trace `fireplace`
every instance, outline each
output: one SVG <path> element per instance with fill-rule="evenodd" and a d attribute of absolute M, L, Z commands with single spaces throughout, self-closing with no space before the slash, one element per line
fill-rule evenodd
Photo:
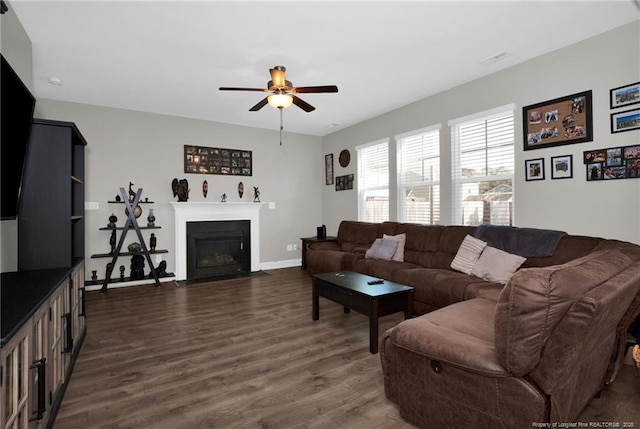
<path fill-rule="evenodd" d="M 204 278 L 241 275 L 245 275 L 251 273 L 251 261 L 250 222 L 246 220 L 233 220 L 229 221 L 217 221 L 187 222 L 187 278 L 191 280 Z"/>
<path fill-rule="evenodd" d="M 250 246 L 250 272 L 256 272 L 260 270 L 260 219 L 259 212 L 264 203 L 224 202 L 169 202 L 175 213 L 174 223 L 175 227 L 175 273 L 177 281 L 189 280 L 187 274 L 187 224 L 211 221 L 228 221 L 245 220 L 250 222 Z"/>

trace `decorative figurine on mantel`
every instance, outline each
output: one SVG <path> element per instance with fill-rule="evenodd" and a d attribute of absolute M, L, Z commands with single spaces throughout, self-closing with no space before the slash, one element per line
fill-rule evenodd
<path fill-rule="evenodd" d="M 259 195 L 260 197 L 260 192 L 258 187 L 254 187 L 254 197 L 253 202 L 260 202 Z"/>
<path fill-rule="evenodd" d="M 163 259 L 155 269 L 156 274 L 159 278 L 167 275 L 166 270 L 167 263 Z M 150 272 L 149 277 L 149 278 L 153 278 L 153 272 Z"/>
<path fill-rule="evenodd" d="M 106 266 L 105 279 L 109 280 L 110 279 L 109 274 L 111 272 L 112 268 L 112 263 L 107 263 Z"/>
<path fill-rule="evenodd" d="M 239 198 L 242 199 L 244 192 L 244 187 L 243 182 L 239 182 L 238 186 L 238 190 Z"/>
<path fill-rule="evenodd" d="M 121 281 L 124 280 L 125 272 L 125 267 L 124 265 L 120 265 L 119 269 L 120 275 L 120 279 Z"/>
<path fill-rule="evenodd" d="M 203 183 L 202 187 L 203 193 L 204 198 L 206 198 L 208 193 L 208 184 L 207 180 L 204 180 Z"/>
<path fill-rule="evenodd" d="M 92 270 L 92 274 L 91 279 L 93 281 L 97 281 L 98 277 L 97 276 L 97 270 Z"/>
<path fill-rule="evenodd" d="M 221 202 L 223 203 L 227 201 L 227 198 L 226 193 L 223 193 L 221 197 Z"/>
<path fill-rule="evenodd" d="M 109 218 L 108 228 L 116 228 L 117 217 L 112 213 L 112 214 Z"/>
<path fill-rule="evenodd" d="M 179 202 L 184 202 L 188 201 L 189 193 L 190 189 L 189 188 L 188 181 L 185 179 L 180 179 L 174 178 L 172 181 L 172 186 L 173 196 L 175 197 L 177 196 Z"/>

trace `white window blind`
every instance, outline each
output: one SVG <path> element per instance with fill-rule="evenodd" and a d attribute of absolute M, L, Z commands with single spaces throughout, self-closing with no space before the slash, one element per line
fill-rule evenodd
<path fill-rule="evenodd" d="M 359 221 L 374 222 L 389 221 L 389 146 L 388 141 L 385 141 L 357 147 L 358 169 L 358 217 Z"/>
<path fill-rule="evenodd" d="M 485 223 L 505 225 L 513 225 L 513 186 L 514 164 L 514 120 L 513 107 L 509 110 L 452 124 L 452 149 L 453 224 L 474 225 Z"/>
<path fill-rule="evenodd" d="M 430 224 L 440 224 L 440 133 L 439 128 L 424 131 L 404 137 L 396 137 L 398 144 L 399 175 L 398 186 L 398 196 L 399 219 L 403 222 Z"/>

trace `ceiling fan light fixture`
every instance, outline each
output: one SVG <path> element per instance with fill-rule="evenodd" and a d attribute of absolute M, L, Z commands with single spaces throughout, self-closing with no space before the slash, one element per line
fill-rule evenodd
<path fill-rule="evenodd" d="M 275 94 L 268 96 L 268 103 L 272 106 L 276 108 L 287 108 L 292 104 L 293 100 L 293 96 L 286 94 Z"/>

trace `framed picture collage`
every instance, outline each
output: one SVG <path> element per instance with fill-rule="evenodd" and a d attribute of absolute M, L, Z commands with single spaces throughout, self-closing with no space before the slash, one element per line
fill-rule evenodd
<path fill-rule="evenodd" d="M 640 178 L 640 145 L 633 145 L 631 146 L 617 147 L 588 151 L 584 151 L 584 162 L 586 166 L 586 181 L 618 179 L 635 178 Z"/>

